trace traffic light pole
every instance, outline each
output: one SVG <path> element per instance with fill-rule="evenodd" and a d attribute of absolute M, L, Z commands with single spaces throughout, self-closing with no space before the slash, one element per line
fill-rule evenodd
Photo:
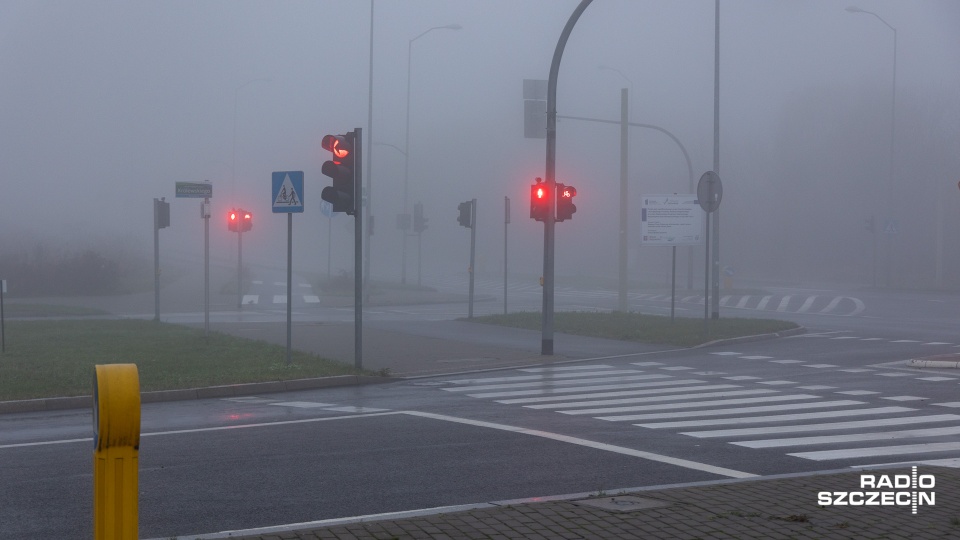
<path fill-rule="evenodd" d="M 556 129 L 557 113 L 556 102 L 557 84 L 560 62 L 566 43 L 573 28 L 580 16 L 592 0 L 581 0 L 564 27 L 557 44 L 551 64 L 548 82 L 547 108 L 546 159 L 545 179 L 549 196 L 548 209 L 544 222 L 544 274 L 542 318 L 542 355 L 553 355 L 554 307 L 554 267 L 556 188 L 555 168 L 556 162 Z"/>
<path fill-rule="evenodd" d="M 476 213 L 477 207 L 477 199 L 471 199 L 471 242 L 470 255 L 469 278 L 469 295 L 468 318 L 473 318 L 474 295 L 475 257 L 475 247 L 476 229 L 477 217 Z"/>
<path fill-rule="evenodd" d="M 238 279 L 237 286 L 238 306 L 238 310 L 242 310 L 242 232 L 238 227 Z"/>
<path fill-rule="evenodd" d="M 354 273 L 355 293 L 355 369 L 362 369 L 362 317 L 363 255 L 362 182 L 363 175 L 362 170 L 363 157 L 362 144 L 362 128 L 358 127 L 354 131 L 354 150 L 355 154 L 354 165 L 354 194 L 353 198 L 355 207 L 354 219 L 355 223 L 354 233 L 355 241 Z"/>
<path fill-rule="evenodd" d="M 154 198 L 154 259 L 155 281 L 155 310 L 154 321 L 160 321 L 160 275 L 159 252 L 159 222 L 158 199 Z"/>

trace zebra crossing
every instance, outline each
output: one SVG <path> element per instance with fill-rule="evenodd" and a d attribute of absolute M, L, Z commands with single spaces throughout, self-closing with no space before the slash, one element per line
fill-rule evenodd
<path fill-rule="evenodd" d="M 637 362 L 623 367 L 604 364 L 517 369 L 520 374 L 447 380 L 439 390 L 507 405 L 613 422 L 629 423 L 643 430 L 667 430 L 690 438 L 714 440 L 749 449 L 772 449 L 793 457 L 820 462 L 893 456 L 902 461 L 928 457 L 960 459 L 960 415 L 948 411 L 960 407 L 958 402 L 930 403 L 943 411 L 919 408 L 914 401 L 927 399 L 919 396 L 884 396 L 880 391 L 844 390 L 834 386 L 788 386 L 801 384 L 749 376 L 725 376 L 722 372 L 694 371 L 684 366 L 667 366 L 657 362 Z M 932 378 L 906 373 L 929 384 L 956 384 L 957 378 L 945 377 Z"/>
<path fill-rule="evenodd" d="M 748 295 L 723 295 L 719 300 L 720 306 L 726 308 L 768 312 L 846 316 L 855 316 L 861 314 L 866 307 L 863 301 L 856 297 L 846 296 L 779 294 L 752 294 Z M 583 289 L 571 287 L 557 286 L 554 295 L 571 300 L 615 300 L 618 296 L 617 290 L 597 289 Z M 673 299 L 670 294 L 633 292 L 628 292 L 628 301 L 635 303 L 669 304 Z M 476 291 L 486 294 L 503 295 L 503 281 L 489 278 L 477 278 L 474 285 Z M 453 292 L 462 292 L 467 286 L 466 280 L 460 276 L 443 278 L 430 283 L 436 288 Z M 542 292 L 542 287 L 537 283 L 522 283 L 514 282 L 507 285 L 508 293 L 512 295 L 530 295 L 539 296 Z M 704 306 L 704 295 L 678 295 L 675 299 L 677 304 Z"/>
<path fill-rule="evenodd" d="M 277 304 L 287 304 L 287 296 L 285 292 L 281 294 L 243 294 L 241 302 L 244 305 L 255 305 L 268 303 Z M 318 295 L 308 294 L 296 294 L 295 297 L 299 301 L 302 297 L 302 302 L 306 304 L 316 304 L 320 303 L 320 299 Z M 261 280 L 253 280 L 252 286 L 259 288 L 270 285 Z M 297 290 L 307 289 L 312 291 L 312 286 L 307 283 L 297 283 Z M 285 290 L 286 286 L 286 282 L 278 282 L 272 282 L 273 287 L 279 288 Z"/>

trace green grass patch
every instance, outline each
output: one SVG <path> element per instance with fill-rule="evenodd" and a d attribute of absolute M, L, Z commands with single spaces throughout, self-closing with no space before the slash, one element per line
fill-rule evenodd
<path fill-rule="evenodd" d="M 797 324 L 788 321 L 744 318 L 723 318 L 711 321 L 709 334 L 704 333 L 703 319 L 684 318 L 678 317 L 672 322 L 669 317 L 631 313 L 612 312 L 608 313 L 594 312 L 555 312 L 554 317 L 554 330 L 563 333 L 620 340 L 679 346 L 694 346 L 714 340 L 771 333 L 797 328 Z M 541 312 L 518 312 L 505 315 L 491 315 L 472 318 L 474 322 L 537 330 L 541 329 Z"/>
<path fill-rule="evenodd" d="M 3 309 L 4 317 L 66 317 L 96 315 L 107 315 L 108 312 L 100 309 L 77 306 L 49 305 L 45 304 L 32 304 L 10 303 L 5 302 Z"/>
<path fill-rule="evenodd" d="M 141 391 L 153 391 L 352 374 L 358 373 L 351 366 L 293 350 L 290 365 L 286 365 L 286 347 L 211 332 L 207 338 L 201 329 L 143 320 L 45 320 L 41 321 L 11 321 L 6 324 L 6 352 L 0 356 L 0 401 L 38 398 L 89 395 L 92 391 L 94 364 L 133 363 L 138 366 Z"/>

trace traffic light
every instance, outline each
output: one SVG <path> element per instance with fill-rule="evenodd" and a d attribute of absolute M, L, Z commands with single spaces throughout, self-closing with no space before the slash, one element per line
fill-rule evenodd
<path fill-rule="evenodd" d="M 413 228 L 415 233 L 421 233 L 427 228 L 426 224 L 428 220 L 424 217 L 423 212 L 423 207 L 422 203 L 416 203 L 414 207 Z"/>
<path fill-rule="evenodd" d="M 170 202 L 165 202 L 165 198 L 158 199 L 154 199 L 155 223 L 156 228 L 159 229 L 165 228 L 170 226 Z"/>
<path fill-rule="evenodd" d="M 458 221 L 461 226 L 469 228 L 472 228 L 472 201 L 466 201 L 458 204 L 459 214 Z"/>
<path fill-rule="evenodd" d="M 252 229 L 252 213 L 248 211 L 242 210 L 238 210 L 240 222 L 239 227 L 239 232 L 246 232 Z"/>
<path fill-rule="evenodd" d="M 531 186 L 530 217 L 538 221 L 545 221 L 549 210 L 549 202 L 547 184 L 543 183 L 542 179 L 538 177 L 535 184 Z"/>
<path fill-rule="evenodd" d="M 576 207 L 573 202 L 574 197 L 577 195 L 577 191 L 574 187 L 561 184 L 557 184 L 558 193 L 556 213 L 555 221 L 560 222 L 568 219 L 572 219 L 572 215 L 576 212 Z"/>
<path fill-rule="evenodd" d="M 234 209 L 227 212 L 227 219 L 228 231 L 235 232 L 239 232 L 239 212 Z"/>
<path fill-rule="evenodd" d="M 355 190 L 356 183 L 354 161 L 354 154 L 355 132 L 349 132 L 344 135 L 327 135 L 323 137 L 321 146 L 333 154 L 332 159 L 323 163 L 321 173 L 332 178 L 332 186 L 324 187 L 321 193 L 321 199 L 332 204 L 334 212 L 344 212 L 350 215 L 355 215 L 356 211 Z"/>

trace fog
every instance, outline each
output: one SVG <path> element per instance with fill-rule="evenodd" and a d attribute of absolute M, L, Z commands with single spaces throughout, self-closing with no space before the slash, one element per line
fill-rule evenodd
<path fill-rule="evenodd" d="M 329 220 L 320 213 L 324 135 L 362 127 L 371 161 L 370 211 L 375 218 L 370 269 L 375 280 L 400 281 L 402 236 L 395 223 L 403 208 L 408 52 L 410 80 L 408 213 L 420 201 L 430 222 L 422 237 L 424 278 L 467 274 L 470 230 L 457 226 L 457 203 L 477 198 L 477 275 L 501 276 L 503 261 L 503 197 L 512 199 L 509 256 L 512 276 L 541 275 L 544 226 L 528 218 L 529 186 L 545 169 L 545 140 L 523 138 L 523 79 L 546 79 L 554 47 L 577 0 L 378 0 L 374 1 L 372 131 L 368 128 L 371 1 L 66 1 L 4 0 L 0 13 L 0 261 L 94 250 L 111 259 L 152 261 L 153 197 L 171 202 L 171 227 L 161 231 L 162 260 L 191 270 L 201 264 L 204 241 L 199 199 L 175 198 L 175 182 L 212 182 L 211 258 L 227 270 L 236 257 L 236 237 L 226 229 L 226 211 L 237 206 L 254 212 L 254 229 L 244 235 L 244 260 L 252 265 L 286 267 L 286 216 L 271 212 L 271 172 L 304 170 L 305 213 L 293 215 L 296 271 L 326 273 L 328 231 L 331 227 L 333 271 L 351 270 L 353 218 L 341 215 Z M 826 282 L 871 285 L 876 238 L 881 285 L 912 288 L 960 287 L 960 14 L 960 3 L 953 1 L 812 0 L 806 1 L 722 0 L 720 10 L 720 90 L 721 262 L 740 280 L 803 284 Z M 560 66 L 558 114 L 618 120 L 621 87 L 630 90 L 630 121 L 660 126 L 677 136 L 690 155 L 695 178 L 713 168 L 714 0 L 595 0 L 574 28 Z M 557 180 L 577 187 L 577 214 L 557 226 L 556 272 L 559 286 L 569 276 L 615 277 L 617 265 L 620 129 L 614 125 L 561 119 L 557 131 Z M 629 138 L 630 279 L 665 284 L 671 257 L 666 247 L 639 246 L 640 195 L 689 192 L 689 173 L 677 144 L 658 131 L 631 128 Z M 890 158 L 895 33 L 873 15 L 845 11 L 850 4 L 877 14 L 897 29 L 894 160 Z M 416 239 L 408 240 L 407 281 L 416 280 Z M 697 248 L 694 268 L 702 268 L 703 248 Z M 866 230 L 872 215 L 878 231 Z"/>

